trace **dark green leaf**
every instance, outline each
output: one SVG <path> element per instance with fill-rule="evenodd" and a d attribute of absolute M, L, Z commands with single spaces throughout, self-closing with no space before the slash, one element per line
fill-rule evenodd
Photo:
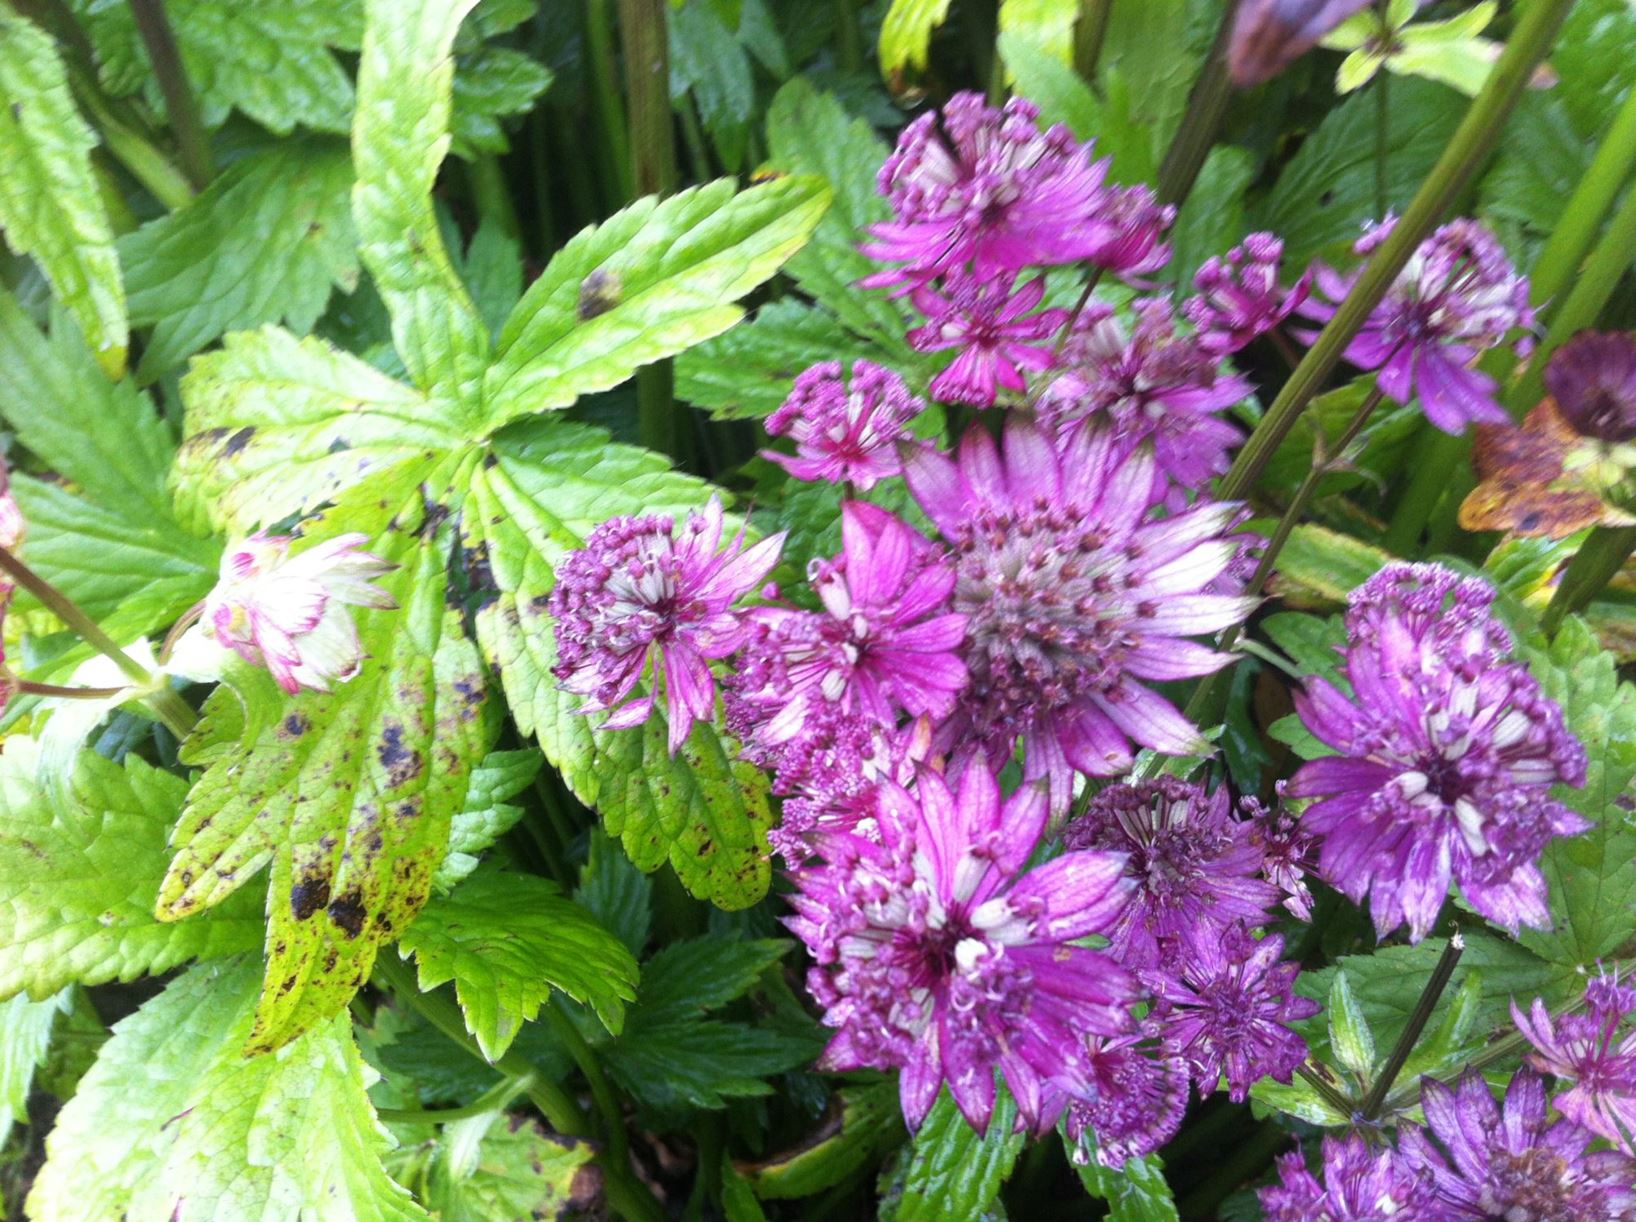
<path fill-rule="evenodd" d="M 890 1077 L 870 1085 L 842 1087 L 835 1095 L 817 1133 L 790 1152 L 741 1168 L 759 1196 L 768 1200 L 807 1197 L 844 1182 L 874 1161 L 887 1149 L 902 1140 L 903 1131 L 896 1079 Z"/>
<path fill-rule="evenodd" d="M 967 1123 L 945 1087 L 911 1143 L 903 1192 L 891 1216 L 891 1222 L 938 1222 L 949 1218 L 977 1219 L 992 1205 L 1023 1147 L 1025 1135 L 1015 1131 L 1016 1107 L 1008 1092 L 1001 1089 L 986 1134 L 980 1137 Z"/>

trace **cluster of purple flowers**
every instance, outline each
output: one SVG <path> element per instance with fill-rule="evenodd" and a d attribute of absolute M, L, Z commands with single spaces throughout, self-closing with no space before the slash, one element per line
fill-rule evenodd
<path fill-rule="evenodd" d="M 784 800 L 772 845 L 790 867 L 792 927 L 812 957 L 808 988 L 833 1031 L 825 1067 L 897 1069 L 906 1120 L 918 1126 L 944 1086 L 975 1128 L 988 1126 L 1001 1078 L 1033 1133 L 1062 1121 L 1083 1155 L 1112 1166 L 1158 1148 L 1178 1127 L 1191 1089 L 1242 1098 L 1264 1076 L 1288 1083 L 1307 1052 L 1294 1026 L 1315 1012 L 1270 925 L 1276 908 L 1309 918 L 1311 872 L 1371 905 L 1382 933 L 1404 922 L 1422 937 L 1456 880 L 1470 903 L 1504 925 L 1543 922 L 1538 855 L 1548 839 L 1581 826 L 1545 790 L 1583 778 L 1584 757 L 1489 615 L 1487 588 L 1436 569 L 1392 569 L 1359 590 L 1349 622 L 1348 693 L 1318 681 L 1302 696 L 1302 716 L 1339 755 L 1306 765 L 1287 796 L 1319 799 L 1300 817 L 1176 779 L 1121 784 L 1141 752 L 1208 755 L 1206 739 L 1154 685 L 1212 674 L 1232 659 L 1203 640 L 1241 623 L 1256 605 L 1244 588 L 1257 539 L 1239 530 L 1246 510 L 1209 492 L 1241 434 L 1222 414 L 1253 392 L 1225 360 L 1301 313 L 1322 318 L 1351 282 L 1323 267 L 1281 284 L 1282 243 L 1265 233 L 1201 267 L 1182 307 L 1143 292 L 1170 257 L 1164 235 L 1175 215 L 1145 188 L 1110 184 L 1107 164 L 1021 99 L 998 109 L 967 93 L 911 123 L 879 177 L 894 218 L 873 228 L 863 250 L 889 266 L 863 283 L 903 296 L 926 320 L 907 333 L 913 349 L 954 354 L 925 390 L 938 403 L 1011 408 L 998 428 L 969 427 L 950 450 L 914 437 L 923 403 L 897 373 L 868 361 L 820 363 L 803 372 L 766 429 L 795 448 L 768 454 L 794 478 L 841 485 L 841 553 L 810 563 L 804 600 L 764 584 L 783 540 L 722 542 L 720 504 L 687 519 L 619 519 L 601 526 L 556 572 L 557 678 L 614 728 L 643 722 L 663 695 L 674 751 L 694 721 L 714 719 L 719 681 L 725 728 Z M 1479 226 L 1458 221 L 1429 238 L 1347 354 L 1395 398 L 1419 397 L 1440 426 L 1487 417 L 1491 387 L 1469 368 L 1481 351 L 1530 326 L 1525 285 Z M 1311 1200 L 1398 1199 L 1400 1166 L 1354 1141 L 1334 1144 L 1335 1186 L 1290 1169 L 1278 1216 L 1306 1216 Z M 926 528 L 857 497 L 901 477 Z M 1049 302 L 1045 268 L 1088 268 L 1076 309 Z M 1546 1025 L 1547 1054 L 1587 1066 L 1592 1036 Z M 1414 1191 L 1440 1191 L 1449 1165 L 1428 1141 L 1414 1157 Z M 1123 277 L 1139 294 L 1126 311 L 1091 298 L 1101 274 Z M 1017 760 L 1022 777 L 1007 796 L 999 778 Z M 1433 1120 L 1457 1168 L 1464 1154 Z"/>

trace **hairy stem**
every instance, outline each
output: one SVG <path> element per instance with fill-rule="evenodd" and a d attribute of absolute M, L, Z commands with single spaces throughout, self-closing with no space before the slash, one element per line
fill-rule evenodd
<path fill-rule="evenodd" d="M 177 146 L 183 171 L 195 188 L 202 189 L 214 175 L 208 135 L 200 116 L 199 108 L 162 0 L 129 0 L 137 27 L 160 88 L 168 121 Z"/>
<path fill-rule="evenodd" d="M 1273 454 L 1328 379 L 1351 342 L 1419 245 L 1485 164 L 1533 70 L 1549 50 L 1574 0 L 1541 0 L 1527 8 L 1482 91 L 1473 102 L 1447 147 L 1386 241 L 1375 252 L 1332 317 L 1237 456 L 1220 489 L 1222 499 L 1240 499 L 1249 491 Z"/>
<path fill-rule="evenodd" d="M 1361 1115 L 1366 1121 L 1377 1117 L 1393 1083 L 1405 1064 L 1448 983 L 1464 949 L 1464 941 L 1457 929 L 1449 939 L 1441 956 L 1425 986 L 1405 1027 L 1362 1105 Z"/>

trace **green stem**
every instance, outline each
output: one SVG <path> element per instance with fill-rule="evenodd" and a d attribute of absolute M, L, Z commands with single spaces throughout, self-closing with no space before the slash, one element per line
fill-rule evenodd
<path fill-rule="evenodd" d="M 1542 311 L 1552 310 L 1554 298 L 1576 278 L 1603 222 L 1636 164 L 1636 90 L 1632 90 L 1609 126 L 1592 161 L 1562 209 L 1556 226 L 1540 251 L 1530 275 L 1531 299 Z"/>
<path fill-rule="evenodd" d="M 1157 195 L 1162 203 L 1182 204 L 1190 193 L 1221 127 L 1233 92 L 1226 57 L 1240 0 L 1227 0 L 1215 40 L 1190 93 L 1187 108 L 1157 174 Z"/>
<path fill-rule="evenodd" d="M 864 68 L 864 56 L 857 9 L 857 0 L 834 0 L 834 18 L 837 34 L 839 64 L 843 71 L 854 74 Z"/>
<path fill-rule="evenodd" d="M 468 1033 L 457 1005 L 440 993 L 421 993 L 409 967 L 387 953 L 377 958 L 373 969 L 375 982 L 392 993 L 403 1004 L 419 1013 L 431 1026 L 475 1058 L 487 1062 L 475 1041 Z M 606 1152 L 599 1157 L 609 1204 L 619 1215 L 637 1222 L 661 1222 L 666 1215 L 651 1193 L 631 1172 L 627 1161 L 615 1161 Z M 555 1131 L 566 1136 L 592 1138 L 592 1125 L 570 1094 L 559 1085 L 535 1076 L 526 1094 Z M 502 1073 L 515 1078 L 537 1074 L 531 1062 L 514 1050 L 493 1064 Z"/>
<path fill-rule="evenodd" d="M 1636 527 L 1596 527 L 1570 561 L 1541 619 L 1541 627 L 1547 635 L 1554 636 L 1566 616 L 1584 608 L 1622 568 L 1636 548 Z"/>
<path fill-rule="evenodd" d="M 166 208 L 173 211 L 187 205 L 195 195 L 194 188 L 184 173 L 151 141 L 133 125 L 118 117 L 94 83 L 77 71 L 71 74 L 71 84 L 77 101 L 97 128 L 110 153 Z"/>
<path fill-rule="evenodd" d="M 1350 1118 L 1355 1112 L 1355 1103 L 1308 1065 L 1303 1064 L 1297 1067 L 1296 1074 L 1305 1082 L 1333 1109 L 1341 1116 Z"/>
<path fill-rule="evenodd" d="M 480 218 L 497 224 L 507 236 L 518 240 L 521 236 L 521 224 L 503 172 L 496 156 L 489 154 L 478 157 L 467 165 L 467 175 L 474 205 Z"/>
<path fill-rule="evenodd" d="M 541 1010 L 541 1014 L 557 1039 L 564 1045 L 585 1079 L 595 1104 L 602 1117 L 604 1133 L 610 1158 L 624 1166 L 629 1160 L 629 1147 L 623 1111 L 593 1051 L 562 1007 L 559 996 L 554 994 Z"/>
<path fill-rule="evenodd" d="M 1376 107 L 1375 126 L 1376 143 L 1374 165 L 1376 208 L 1376 218 L 1385 218 L 1390 206 L 1388 169 L 1390 137 L 1390 98 L 1389 83 L 1390 75 L 1383 63 L 1373 86 Z M 1387 28 L 1389 0 L 1377 0 L 1378 18 L 1383 29 Z"/>
<path fill-rule="evenodd" d="M 530 1089 L 537 1081 L 537 1075 L 531 1072 L 519 1077 L 506 1077 L 470 1104 L 460 1107 L 437 1109 L 408 1109 L 376 1108 L 378 1119 L 389 1123 L 438 1125 L 476 1117 L 503 1110 L 516 1098 Z"/>
<path fill-rule="evenodd" d="M 1095 91 L 1097 84 L 1097 72 L 1111 16 L 1113 0 L 1079 0 L 1079 12 L 1075 29 L 1074 66 L 1077 74 Z"/>
<path fill-rule="evenodd" d="M 629 135 L 622 97 L 616 81 L 616 66 L 611 34 L 611 21 L 608 0 L 587 0 L 586 28 L 594 98 L 601 121 L 603 140 L 612 157 L 625 201 L 634 196 Z"/>
<path fill-rule="evenodd" d="M 1422 1031 L 1429 1020 L 1463 953 L 1464 941 L 1457 929 L 1449 939 L 1439 960 L 1425 985 L 1408 1022 L 1362 1104 L 1361 1115 L 1365 1121 L 1377 1117 L 1393 1083 L 1407 1061 Z"/>
<path fill-rule="evenodd" d="M 1546 55 L 1574 0 L 1538 0 L 1525 11 L 1482 91 L 1476 97 L 1447 147 L 1391 233 L 1362 270 L 1352 288 L 1242 448 L 1221 485 L 1219 496 L 1229 500 L 1244 498 L 1276 450 L 1340 362 L 1344 352 L 1421 242 L 1465 189 L 1493 151 L 1505 123 L 1538 62 Z"/>
<path fill-rule="evenodd" d="M 208 137 L 162 0 L 129 0 L 133 15 L 163 97 L 167 118 L 178 149 L 183 170 L 194 187 L 201 190 L 214 175 Z"/>
<path fill-rule="evenodd" d="M 93 700 L 106 700 L 119 695 L 130 689 L 122 688 L 68 686 L 19 680 L 15 684 L 15 690 L 20 694 L 62 699 Z"/>

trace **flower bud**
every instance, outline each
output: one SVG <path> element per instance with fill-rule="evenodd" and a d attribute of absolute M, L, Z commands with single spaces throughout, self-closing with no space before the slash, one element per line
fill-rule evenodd
<path fill-rule="evenodd" d="M 1371 0 L 1241 0 L 1227 53 L 1231 78 L 1240 88 L 1256 85 L 1271 79 L 1317 44 L 1319 40 L 1353 14 L 1366 7 Z"/>

